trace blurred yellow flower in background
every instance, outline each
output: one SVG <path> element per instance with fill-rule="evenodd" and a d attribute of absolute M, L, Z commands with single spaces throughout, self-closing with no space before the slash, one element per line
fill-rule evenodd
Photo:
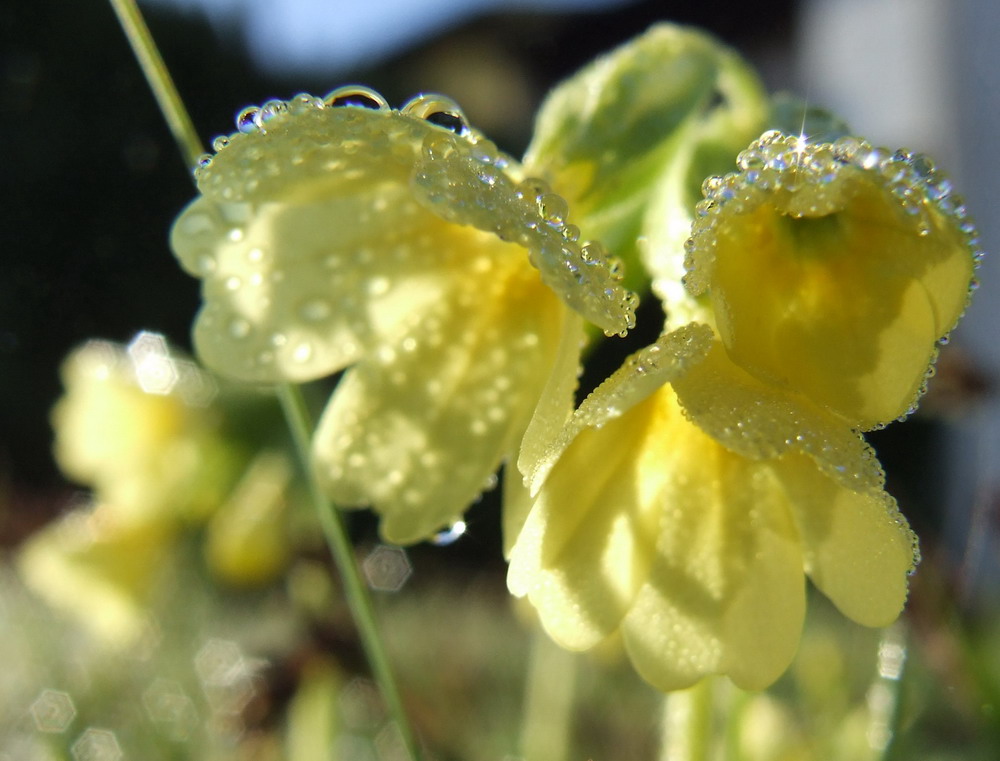
<path fill-rule="evenodd" d="M 54 607 L 77 618 L 98 640 L 117 646 L 131 645 L 144 633 L 152 596 L 184 531 L 208 522 L 204 547 L 207 565 L 220 580 L 237 585 L 253 585 L 272 580 L 283 571 L 291 549 L 286 524 L 292 468 L 285 453 L 266 450 L 252 457 L 224 429 L 223 403 L 231 393 L 189 360 L 175 354 L 160 335 L 142 331 L 127 348 L 105 341 L 91 341 L 69 355 L 62 368 L 65 393 L 52 411 L 56 459 L 66 475 L 92 491 L 62 518 L 32 535 L 21 548 L 17 564 L 26 584 Z"/>

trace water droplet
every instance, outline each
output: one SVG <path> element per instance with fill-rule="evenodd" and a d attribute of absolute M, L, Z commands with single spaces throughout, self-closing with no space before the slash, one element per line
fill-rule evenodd
<path fill-rule="evenodd" d="M 568 203 L 560 196 L 553 193 L 545 193 L 539 197 L 537 202 L 539 211 L 542 216 L 550 225 L 558 227 L 564 225 L 568 211 Z"/>
<path fill-rule="evenodd" d="M 254 132 L 257 128 L 256 118 L 260 109 L 255 106 L 250 106 L 240 111 L 236 118 L 235 123 L 239 132 L 246 133 Z"/>
<path fill-rule="evenodd" d="M 242 339 L 247 337 L 251 330 L 251 326 L 249 322 L 242 318 L 234 318 L 229 325 L 229 332 L 232 337 L 238 339 Z"/>
<path fill-rule="evenodd" d="M 236 276 L 231 276 L 225 280 L 225 285 L 226 289 L 230 291 L 236 291 L 242 286 L 242 282 L 240 278 Z"/>
<path fill-rule="evenodd" d="M 326 95 L 323 99 L 324 104 L 329 107 L 343 107 L 348 106 L 365 108 L 375 110 L 385 110 L 389 109 L 388 103 L 382 95 L 373 89 L 358 85 L 347 85 L 335 89 Z"/>
<path fill-rule="evenodd" d="M 458 520 L 452 524 L 448 529 L 440 531 L 432 539 L 433 544 L 439 546 L 447 546 L 455 542 L 467 532 L 467 524 L 462 520 Z"/>
<path fill-rule="evenodd" d="M 311 343 L 307 342 L 302 342 L 295 347 L 292 356 L 294 361 L 300 363 L 308 362 L 313 357 L 313 348 Z"/>
<path fill-rule="evenodd" d="M 467 120 L 463 112 L 456 102 L 445 96 L 434 94 L 425 94 L 414 97 L 402 107 L 401 112 L 407 115 L 426 120 L 430 123 L 461 136 L 466 136 L 470 132 Z"/>
<path fill-rule="evenodd" d="M 212 145 L 213 149 L 217 152 L 222 150 L 228 146 L 231 141 L 229 137 L 224 135 L 220 135 L 213 139 Z"/>
<path fill-rule="evenodd" d="M 311 322 L 320 322 L 329 318 L 332 312 L 331 306 L 329 302 L 321 298 L 317 298 L 306 301 L 302 304 L 299 311 L 301 317 L 305 320 Z"/>

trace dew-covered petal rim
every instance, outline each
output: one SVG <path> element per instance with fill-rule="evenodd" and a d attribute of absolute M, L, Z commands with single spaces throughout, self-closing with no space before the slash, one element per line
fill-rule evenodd
<path fill-rule="evenodd" d="M 674 387 L 684 412 L 693 422 L 727 448 L 749 459 L 771 459 L 788 452 L 801 452 L 810 456 L 824 473 L 847 489 L 859 491 L 880 489 L 884 481 L 884 474 L 872 448 L 838 416 L 819 407 L 801 395 L 784 391 L 759 381 L 732 362 L 721 343 L 715 340 L 704 361 L 691 365 L 690 370 L 674 381 Z"/>
<path fill-rule="evenodd" d="M 175 224 L 171 243 L 186 269 L 205 280 L 205 306 L 200 321 L 201 342 L 221 367 L 227 341 L 249 338 L 255 352 L 234 368 L 219 368 L 250 381 L 301 380 L 326 374 L 357 359 L 372 328 L 364 323 L 366 285 L 392 273 L 405 277 L 408 263 L 416 274 L 432 276 L 450 264 L 436 259 L 433 236 L 419 240 L 431 217 L 470 226 L 520 244 L 545 281 L 576 309 L 610 333 L 623 333 L 634 324 L 635 297 L 621 287 L 619 267 L 597 243 L 576 240 L 564 201 L 537 180 L 519 180 L 520 170 L 491 143 L 467 128 L 456 134 L 433 121 L 441 113 L 428 108 L 426 95 L 399 109 L 328 106 L 312 96 L 300 96 L 287 103 L 273 102 L 241 122 L 248 130 L 217 140 L 218 154 L 205 160 L 196 174 L 203 195 Z M 303 311 L 316 315 L 342 303 L 341 295 L 359 302 L 353 318 L 333 316 L 329 339 L 300 340 L 292 349 L 288 332 L 302 323 Z M 333 275 L 341 277 L 343 293 L 328 295 L 325 310 L 298 295 L 307 280 L 315 288 Z M 276 333 L 291 348 L 275 350 L 265 345 Z"/>
<path fill-rule="evenodd" d="M 518 464 L 532 493 L 536 493 L 549 472 L 563 452 L 584 428 L 601 427 L 647 397 L 659 387 L 680 377 L 703 358 L 712 344 L 712 330 L 704 325 L 690 324 L 662 336 L 653 344 L 631 355 L 622 366 L 587 397 L 557 436 L 549 436 L 549 445 L 537 445 L 533 440 L 524 451 Z"/>

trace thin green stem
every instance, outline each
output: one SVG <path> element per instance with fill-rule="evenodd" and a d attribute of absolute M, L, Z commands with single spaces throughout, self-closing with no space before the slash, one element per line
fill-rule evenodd
<path fill-rule="evenodd" d="M 712 694 L 713 679 L 705 678 L 689 689 L 668 693 L 665 697 L 663 721 L 663 732 L 660 761 L 707 761 L 710 751 L 712 728 Z"/>
<path fill-rule="evenodd" d="M 533 636 L 525 692 L 521 740 L 523 758 L 527 761 L 566 761 L 569 757 L 573 700 L 576 683 L 576 670 L 579 656 L 558 646 L 542 631 L 536 631 Z"/>
<path fill-rule="evenodd" d="M 359 569 L 340 513 L 322 492 L 311 468 L 310 454 L 313 424 L 299 388 L 288 383 L 277 386 L 277 394 L 282 406 L 323 532 L 341 576 L 345 597 L 357 627 L 368 661 L 387 707 L 412 761 L 420 761 L 421 753 L 403 706 L 401 698 L 377 624 L 371 599 Z M 193 169 L 204 151 L 188 113 L 137 5 L 135 0 L 110 0 L 189 170 Z"/>
<path fill-rule="evenodd" d="M 188 113 L 139 9 L 135 0 L 109 0 L 115 12 L 156 99 L 165 120 L 178 146 L 188 169 L 193 169 L 197 164 L 199 157 L 205 152 Z"/>
<path fill-rule="evenodd" d="M 296 450 L 306 473 L 310 495 L 321 522 L 321 526 L 342 579 L 345 597 L 359 632 L 367 658 L 388 710 L 399 730 L 405 745 L 413 761 L 420 761 L 420 752 L 407 718 L 396 682 L 376 620 L 370 594 L 359 569 L 340 513 L 324 495 L 310 465 L 310 444 L 313 432 L 313 425 L 299 387 L 291 384 L 282 384 L 277 387 L 278 396 L 294 440 Z"/>

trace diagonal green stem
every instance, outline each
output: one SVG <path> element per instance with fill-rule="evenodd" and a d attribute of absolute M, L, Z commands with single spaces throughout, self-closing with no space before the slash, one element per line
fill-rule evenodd
<path fill-rule="evenodd" d="M 306 472 L 310 495 L 318 514 L 324 534 L 341 575 L 345 596 L 361 638 L 368 661 L 383 697 L 413 761 L 420 761 L 420 751 L 408 722 L 401 698 L 377 624 L 370 595 L 359 570 L 341 515 L 322 492 L 310 464 L 310 454 L 313 426 L 299 387 L 290 383 L 277 386 L 277 394 L 292 433 L 297 452 Z"/>
<path fill-rule="evenodd" d="M 277 387 L 277 394 L 294 441 L 297 454 L 308 481 L 309 491 L 334 560 L 341 574 L 344 592 L 374 677 L 412 761 L 420 761 L 421 753 L 407 717 L 376 620 L 371 599 L 359 569 L 340 513 L 321 491 L 311 466 L 310 454 L 313 425 L 298 385 L 284 384 Z M 188 167 L 193 170 L 203 152 L 197 133 L 137 5 L 135 0 L 110 0 Z"/>
<path fill-rule="evenodd" d="M 135 0 L 109 0 L 114 10 L 157 101 L 164 118 L 178 146 L 188 169 L 193 169 L 204 151 L 197 133 L 169 72 L 144 20 Z"/>

